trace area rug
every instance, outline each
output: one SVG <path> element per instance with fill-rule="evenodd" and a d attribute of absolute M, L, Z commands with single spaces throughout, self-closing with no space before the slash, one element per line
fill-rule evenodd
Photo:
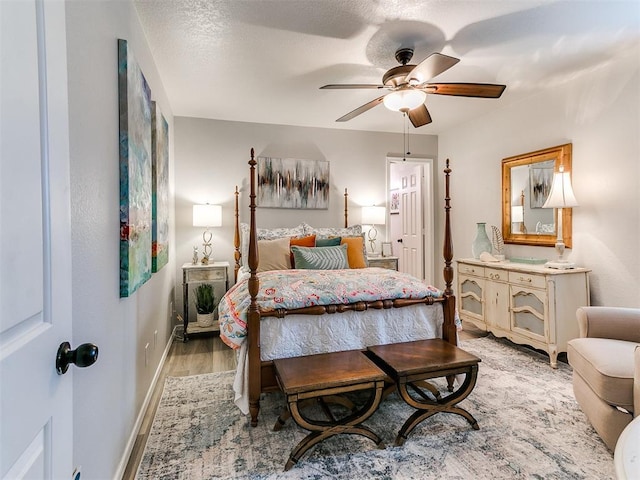
<path fill-rule="evenodd" d="M 162 396 L 137 475 L 141 479 L 433 479 L 615 479 L 612 456 L 579 409 L 572 393 L 570 367 L 562 362 L 557 370 L 550 368 L 547 356 L 491 336 L 462 342 L 461 347 L 481 358 L 477 384 L 473 392 L 460 405 L 474 415 L 481 429 L 475 431 L 460 415 L 438 414 L 426 420 L 413 431 L 402 447 L 394 447 L 395 435 L 404 421 L 414 410 L 394 394 L 385 399 L 376 413 L 364 423 L 381 436 L 387 447 L 379 450 L 368 438 L 350 435 L 335 436 L 315 446 L 289 472 L 282 471 L 291 450 L 307 433 L 289 420 L 281 431 L 273 432 L 272 427 L 284 404 L 284 397 L 279 393 L 263 395 L 259 425 L 255 429 L 233 404 L 232 372 L 167 378 Z"/>

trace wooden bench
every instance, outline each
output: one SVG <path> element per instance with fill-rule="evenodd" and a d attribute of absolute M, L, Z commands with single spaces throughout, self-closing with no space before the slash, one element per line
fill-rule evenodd
<path fill-rule="evenodd" d="M 290 469 L 313 446 L 326 439 L 339 434 L 355 434 L 364 436 L 374 441 L 378 448 L 386 448 L 380 437 L 369 428 L 360 424 L 375 412 L 381 400 L 386 375 L 362 351 L 345 351 L 340 352 L 274 360 L 274 365 L 278 382 L 287 399 L 288 412 L 280 416 L 273 429 L 278 430 L 289 414 L 299 426 L 311 432 L 293 449 L 285 466 L 285 471 Z M 358 408 L 341 396 L 346 393 L 371 389 L 369 400 Z M 327 420 L 310 418 L 303 413 L 302 408 L 313 402 L 318 402 L 327 416 Z M 346 414 L 340 418 L 336 418 L 329 407 L 332 402 L 346 407 Z"/>
<path fill-rule="evenodd" d="M 443 412 L 458 414 L 467 419 L 473 429 L 479 429 L 478 423 L 470 413 L 456 404 L 468 396 L 474 388 L 477 377 L 479 358 L 441 339 L 426 340 L 369 347 L 368 354 L 372 360 L 386 372 L 394 381 L 399 394 L 407 404 L 417 409 L 405 422 L 397 435 L 395 445 L 402 445 L 413 429 L 424 420 L 437 413 Z M 465 374 L 464 382 L 455 390 L 443 397 L 437 387 L 426 380 L 442 377 L 450 377 Z M 410 394 L 409 389 L 415 394 Z"/>

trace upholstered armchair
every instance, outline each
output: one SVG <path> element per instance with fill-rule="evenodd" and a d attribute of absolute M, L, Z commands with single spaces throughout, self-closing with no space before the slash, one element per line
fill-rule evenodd
<path fill-rule="evenodd" d="M 640 349 L 634 353 L 636 348 L 640 343 L 640 309 L 613 307 L 581 307 L 576 312 L 580 337 L 568 342 L 568 360 L 573 369 L 573 390 L 578 403 L 588 419 L 610 450 L 614 451 L 616 443 L 622 431 L 634 416 L 640 415 Z"/>

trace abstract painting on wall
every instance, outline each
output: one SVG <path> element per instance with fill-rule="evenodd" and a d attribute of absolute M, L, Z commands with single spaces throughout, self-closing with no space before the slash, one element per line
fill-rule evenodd
<path fill-rule="evenodd" d="M 268 157 L 258 157 L 257 162 L 258 179 L 257 200 L 257 206 L 262 207 L 302 209 L 328 209 L 330 189 L 329 180 L 329 161 L 324 161 L 274 158 Z"/>
<path fill-rule="evenodd" d="M 128 297 L 151 277 L 151 265 L 152 237 L 151 233 L 152 215 L 152 189 L 151 106 L 151 92 L 142 72 L 125 40 L 118 39 L 119 134 L 120 194 L 120 297 Z"/>
<path fill-rule="evenodd" d="M 152 101 L 152 231 L 152 272 L 157 272 L 168 263 L 169 253 L 169 164 L 168 125 L 157 103 Z"/>

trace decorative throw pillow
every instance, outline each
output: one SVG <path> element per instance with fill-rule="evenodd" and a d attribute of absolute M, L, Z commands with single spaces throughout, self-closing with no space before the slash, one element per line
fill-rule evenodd
<path fill-rule="evenodd" d="M 340 269 L 347 269 L 349 266 L 347 255 L 347 245 L 339 245 L 341 246 L 319 247 L 305 247 L 295 246 L 291 247 L 294 256 L 296 268 L 301 269 L 329 270 Z"/>
<path fill-rule="evenodd" d="M 317 228 L 304 224 L 305 231 L 307 234 L 311 233 L 316 235 L 317 238 L 328 238 L 340 236 L 357 236 L 362 234 L 362 225 L 354 225 L 349 227 L 341 228 Z"/>
<path fill-rule="evenodd" d="M 298 238 L 290 238 L 290 246 L 292 247 L 294 246 L 313 247 L 315 246 L 316 239 L 315 235 L 309 235 L 304 237 Z M 290 253 L 290 258 L 291 268 L 297 268 L 295 265 L 295 260 L 292 250 Z"/>
<path fill-rule="evenodd" d="M 257 272 L 261 272 L 273 270 L 285 270 L 291 268 L 289 238 L 284 238 L 269 240 L 258 240 L 259 263 Z"/>
<path fill-rule="evenodd" d="M 341 237 L 332 237 L 334 238 L 320 239 L 316 239 L 315 247 L 322 247 L 337 246 L 341 245 Z"/>
<path fill-rule="evenodd" d="M 342 237 L 341 243 L 347 245 L 347 251 L 349 268 L 364 268 L 368 266 L 368 263 L 366 259 L 366 248 L 363 236 L 358 236 L 354 237 Z"/>

